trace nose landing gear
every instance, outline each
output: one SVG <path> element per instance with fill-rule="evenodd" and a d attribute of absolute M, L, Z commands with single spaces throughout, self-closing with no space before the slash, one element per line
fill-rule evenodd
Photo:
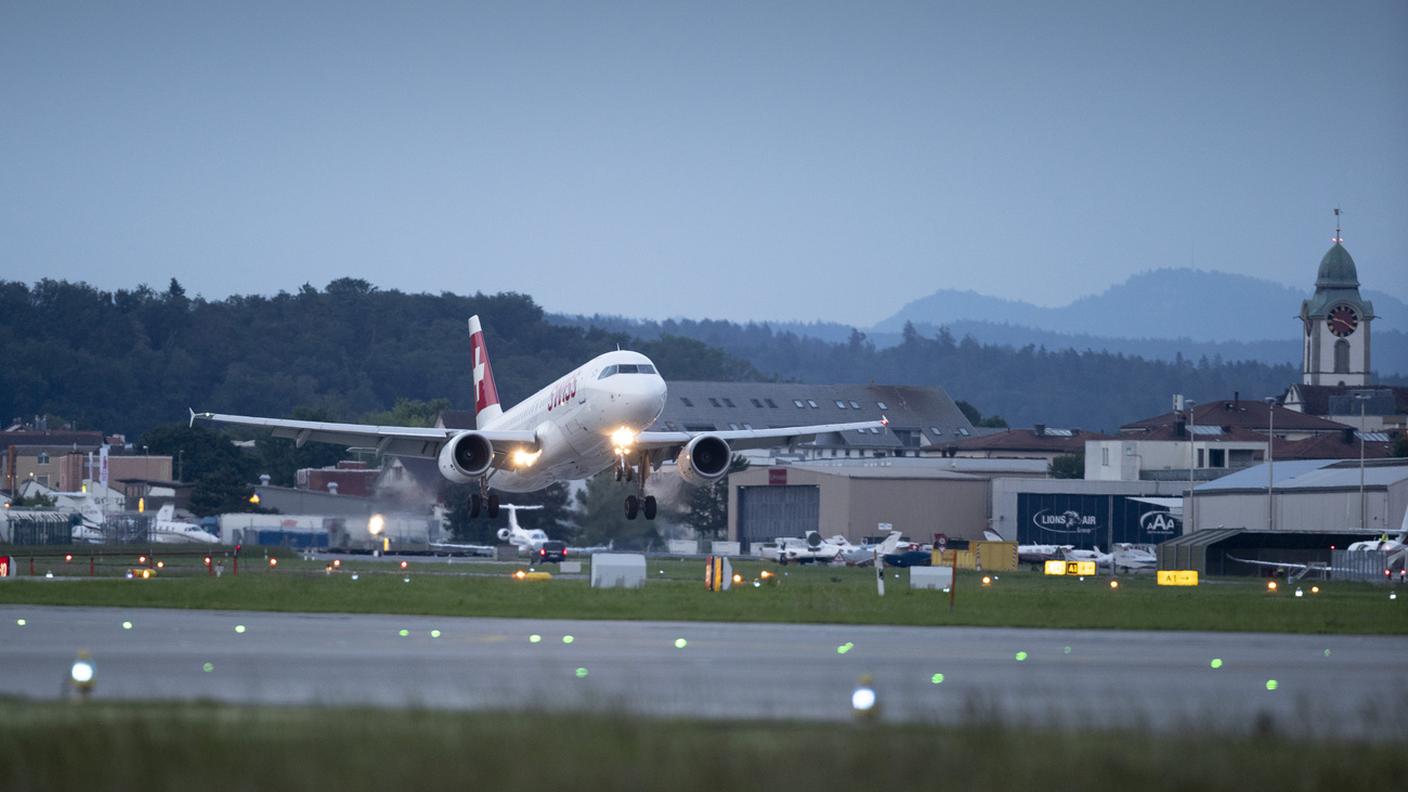
<path fill-rule="evenodd" d="M 657 517 L 658 507 L 655 496 L 644 494 L 650 470 L 650 460 L 648 454 L 642 452 L 638 464 L 629 463 L 622 457 L 616 471 L 617 480 L 636 481 L 637 494 L 628 495 L 625 500 L 625 515 L 628 520 L 633 520 L 643 512 L 645 520 L 653 520 Z M 635 469 L 639 467 L 639 477 L 635 476 Z"/>

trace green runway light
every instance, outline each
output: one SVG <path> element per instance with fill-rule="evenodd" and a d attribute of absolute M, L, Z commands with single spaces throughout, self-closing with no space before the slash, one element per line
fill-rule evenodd
<path fill-rule="evenodd" d="M 27 623 L 26 619 L 22 618 L 18 618 L 16 621 L 17 626 L 24 627 Z"/>
<path fill-rule="evenodd" d="M 234 627 L 234 631 L 238 634 L 244 634 L 246 631 L 246 627 L 241 624 Z"/>
<path fill-rule="evenodd" d="M 576 677 L 580 679 L 588 676 L 588 670 L 584 667 L 580 667 L 575 670 Z"/>
<path fill-rule="evenodd" d="M 847 642 L 840 645 L 836 648 L 836 653 L 843 655 L 847 653 L 854 648 L 854 642 Z"/>
<path fill-rule="evenodd" d="M 564 635 L 562 638 L 562 643 L 565 644 L 569 644 L 569 645 L 573 643 L 575 639 L 572 635 Z"/>
<path fill-rule="evenodd" d="M 203 672 L 209 673 L 214 671 L 214 664 L 210 662 L 205 662 L 202 667 Z"/>
<path fill-rule="evenodd" d="M 1068 645 L 1069 646 L 1065 646 L 1063 650 L 1064 654 L 1069 655 L 1072 651 L 1072 647 Z"/>
<path fill-rule="evenodd" d="M 687 640 L 682 637 L 678 638 L 674 641 L 674 646 L 678 649 L 684 649 L 687 645 Z"/>
<path fill-rule="evenodd" d="M 1329 648 L 1326 648 L 1323 652 L 1323 656 L 1327 657 L 1331 656 L 1332 652 Z"/>
<path fill-rule="evenodd" d="M 432 629 L 429 635 L 434 639 L 438 639 L 441 635 L 441 631 L 437 629 Z"/>
<path fill-rule="evenodd" d="M 402 628 L 398 634 L 402 637 L 408 637 L 410 633 L 408 629 Z"/>
<path fill-rule="evenodd" d="M 1266 689 L 1269 691 L 1273 691 L 1277 689 L 1279 685 L 1278 681 L 1274 679 L 1269 679 L 1265 684 Z"/>
<path fill-rule="evenodd" d="M 134 627 L 131 621 L 125 621 L 121 623 L 124 630 L 130 630 Z"/>
<path fill-rule="evenodd" d="M 530 643 L 536 644 L 542 641 L 542 637 L 538 634 L 531 634 L 529 638 Z"/>
<path fill-rule="evenodd" d="M 932 685 L 938 685 L 942 683 L 945 678 L 944 674 L 940 673 L 936 673 L 931 676 L 930 680 Z"/>
<path fill-rule="evenodd" d="M 1018 651 L 1014 656 L 1015 660 L 1019 662 L 1023 662 L 1027 660 L 1029 654 L 1025 651 Z"/>
<path fill-rule="evenodd" d="M 1210 661 L 1210 667 L 1213 669 L 1219 669 L 1223 666 L 1223 662 L 1221 658 L 1215 658 Z"/>

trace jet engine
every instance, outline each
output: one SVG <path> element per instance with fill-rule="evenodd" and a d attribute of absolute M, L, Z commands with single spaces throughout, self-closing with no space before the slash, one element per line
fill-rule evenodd
<path fill-rule="evenodd" d="M 676 461 L 677 468 L 682 478 L 690 484 L 700 485 L 714 482 L 726 475 L 729 469 L 731 460 L 731 450 L 727 442 L 721 438 L 711 435 L 699 435 L 690 440 L 680 453 Z"/>
<path fill-rule="evenodd" d="M 494 458 L 494 450 L 491 441 L 480 433 L 472 431 L 464 431 L 451 438 L 442 448 L 438 458 L 438 468 L 444 477 L 453 482 L 462 484 L 474 482 L 490 468 Z"/>
<path fill-rule="evenodd" d="M 497 532 L 497 536 L 500 541 L 508 541 L 511 535 L 510 529 L 506 528 L 502 528 Z"/>

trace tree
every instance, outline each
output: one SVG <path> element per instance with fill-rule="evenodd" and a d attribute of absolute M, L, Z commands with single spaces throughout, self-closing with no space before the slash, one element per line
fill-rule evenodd
<path fill-rule="evenodd" d="M 1085 465 L 1084 451 L 1076 454 L 1059 455 L 1053 458 L 1048 467 L 1048 473 L 1052 478 L 1063 479 L 1084 479 Z"/>
<path fill-rule="evenodd" d="M 715 482 L 701 486 L 691 486 L 683 516 L 685 521 L 696 529 L 702 537 L 721 538 L 726 534 L 728 523 L 728 477 L 724 476 Z M 729 468 L 729 475 L 744 470 L 749 466 L 748 460 L 741 455 L 734 455 Z"/>
<path fill-rule="evenodd" d="M 182 457 L 186 479 L 195 483 L 189 507 L 192 512 L 202 516 L 221 513 L 259 511 L 257 507 L 248 501 L 254 490 L 248 484 L 256 476 L 258 459 L 241 451 L 224 434 L 199 427 L 190 427 L 178 424 L 158 427 L 144 434 L 141 442 L 154 453 Z"/>
<path fill-rule="evenodd" d="M 577 493 L 578 516 L 578 541 L 590 545 L 612 543 L 617 547 L 645 549 L 657 543 L 659 538 L 654 521 L 643 519 L 627 520 L 623 508 L 624 497 L 634 491 L 635 483 L 615 482 L 614 469 L 608 469 L 587 480 L 585 488 Z"/>

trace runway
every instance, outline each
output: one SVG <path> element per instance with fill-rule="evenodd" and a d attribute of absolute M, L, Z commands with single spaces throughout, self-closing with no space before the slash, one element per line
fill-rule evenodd
<path fill-rule="evenodd" d="M 1021 722 L 1092 726 L 1134 724 L 1159 729 L 1214 726 L 1236 730 L 1272 725 L 1277 730 L 1386 738 L 1403 733 L 1405 701 L 1396 671 L 1408 647 L 1408 637 L 1067 630 L 537 620 L 34 606 L 0 606 L 0 694 L 50 699 L 64 694 L 63 680 L 78 649 L 89 649 L 97 666 L 97 699 L 206 699 L 246 703 L 370 705 L 490 709 L 589 707 L 656 714 L 712 717 L 850 719 L 850 693 L 861 674 L 872 674 L 885 720 L 957 723 L 994 716 Z"/>

